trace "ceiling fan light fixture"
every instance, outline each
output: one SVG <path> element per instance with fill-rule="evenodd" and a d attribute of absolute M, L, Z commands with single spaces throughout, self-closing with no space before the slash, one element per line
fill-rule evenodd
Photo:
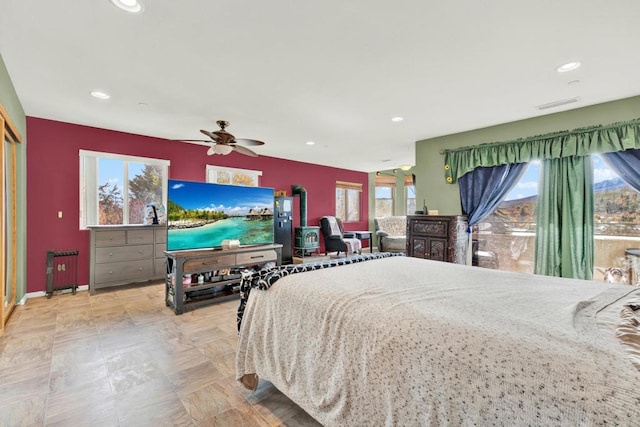
<path fill-rule="evenodd" d="M 400 169 L 404 171 L 407 171 L 411 169 L 413 167 L 410 165 L 404 165 L 400 166 Z"/>
<path fill-rule="evenodd" d="M 133 14 L 137 14 L 142 13 L 144 9 L 142 3 L 137 0 L 110 0 L 110 2 L 119 8 L 125 11 Z"/>
<path fill-rule="evenodd" d="M 217 144 L 215 145 L 209 149 L 209 151 L 213 150 L 213 153 L 222 155 L 226 155 L 230 154 L 233 150 L 233 147 L 232 147 L 228 145 L 221 144 Z"/>

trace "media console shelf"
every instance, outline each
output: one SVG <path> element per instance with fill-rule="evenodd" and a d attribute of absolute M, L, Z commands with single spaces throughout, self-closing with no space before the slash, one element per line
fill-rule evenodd
<path fill-rule="evenodd" d="M 212 273 L 222 270 L 264 265 L 269 262 L 274 262 L 280 266 L 282 257 L 282 244 L 272 244 L 270 245 L 251 246 L 225 250 L 217 249 L 174 251 L 165 251 L 168 266 L 166 275 L 165 300 L 167 306 L 173 308 L 176 315 L 182 314 L 186 309 L 209 303 L 215 299 L 239 293 L 236 288 L 239 283 L 239 278 L 224 279 L 200 283 L 183 284 L 183 276 L 198 275 L 202 273 Z"/>

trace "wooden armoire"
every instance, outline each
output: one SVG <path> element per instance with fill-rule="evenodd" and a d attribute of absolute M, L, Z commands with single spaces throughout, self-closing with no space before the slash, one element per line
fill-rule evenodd
<path fill-rule="evenodd" d="M 466 254 L 468 242 L 467 231 L 468 222 L 466 216 L 462 215 L 445 216 L 441 215 L 413 215 L 407 217 L 407 256 L 461 264 L 466 264 Z"/>

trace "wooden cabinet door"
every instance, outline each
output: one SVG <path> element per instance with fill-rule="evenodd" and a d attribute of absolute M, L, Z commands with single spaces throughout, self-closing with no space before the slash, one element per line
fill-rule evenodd
<path fill-rule="evenodd" d="M 448 261 L 448 243 L 447 239 L 435 238 L 430 238 L 428 241 L 428 245 L 429 249 L 427 258 L 432 260 L 441 261 L 445 262 Z"/>
<path fill-rule="evenodd" d="M 407 255 L 412 257 L 423 258 L 428 258 L 429 251 L 427 250 L 428 246 L 428 238 L 425 236 L 408 236 L 408 251 Z"/>

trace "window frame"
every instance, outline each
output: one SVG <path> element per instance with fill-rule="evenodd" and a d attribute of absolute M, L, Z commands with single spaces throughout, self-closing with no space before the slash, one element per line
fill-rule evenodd
<path fill-rule="evenodd" d="M 396 190 L 397 192 L 396 183 L 396 176 L 376 176 L 375 178 L 374 201 L 376 207 L 377 205 L 377 200 L 390 200 L 386 198 L 382 199 L 377 197 L 377 188 L 391 188 L 391 210 L 390 214 L 391 216 L 395 215 L 396 211 Z M 376 210 L 375 216 L 378 217 L 385 215 L 380 215 Z"/>
<path fill-rule="evenodd" d="M 80 197 L 79 212 L 79 229 L 84 230 L 94 226 L 99 226 L 98 207 L 99 202 L 98 197 L 98 177 L 99 173 L 98 160 L 99 158 L 124 161 L 123 174 L 123 224 L 119 225 L 142 225 L 140 224 L 129 224 L 128 206 L 129 192 L 128 184 L 129 180 L 128 173 L 128 163 L 139 163 L 153 165 L 162 167 L 163 171 L 162 186 L 162 203 L 167 207 L 167 197 L 170 161 L 165 159 L 152 158 L 137 156 L 85 150 L 80 149 L 79 152 L 79 193 Z"/>
<path fill-rule="evenodd" d="M 405 215 L 414 215 L 417 208 L 417 200 L 415 190 L 415 185 L 413 182 L 413 177 L 410 175 L 404 177 L 404 185 L 405 207 Z M 414 199 L 414 208 L 413 212 L 410 211 L 409 206 L 409 201 Z M 413 193 L 414 197 L 412 198 L 409 197 L 409 188 L 413 188 Z M 429 214 L 426 211 L 425 214 Z"/>
<path fill-rule="evenodd" d="M 360 222 L 362 218 L 362 196 L 363 184 L 359 183 L 340 181 L 336 181 L 336 185 L 335 189 L 336 193 L 335 207 L 336 217 L 340 218 L 343 223 L 351 223 Z M 342 216 L 342 212 L 338 212 L 338 192 L 342 192 L 345 206 L 344 219 Z M 358 195 L 358 199 L 357 206 L 350 206 L 348 195 L 350 191 L 355 191 Z M 355 220 L 348 220 L 353 209 L 356 209 L 357 219 Z"/>

